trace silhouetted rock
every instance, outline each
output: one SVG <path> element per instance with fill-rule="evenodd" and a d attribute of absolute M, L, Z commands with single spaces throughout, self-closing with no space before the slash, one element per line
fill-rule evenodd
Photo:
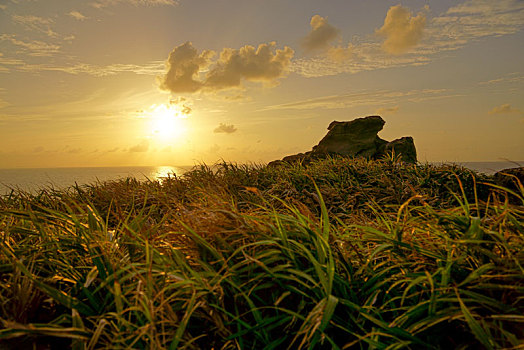
<path fill-rule="evenodd" d="M 318 145 L 314 146 L 312 153 L 316 155 L 323 154 L 334 154 L 352 157 L 372 157 L 376 154 L 378 149 L 388 142 L 381 139 L 377 136 L 378 132 L 382 129 L 385 122 L 380 116 L 370 116 L 365 118 L 359 118 L 352 121 L 343 122 L 333 121 L 329 126 L 327 135 L 320 141 Z"/>
<path fill-rule="evenodd" d="M 384 152 L 387 154 L 392 153 L 400 156 L 402 161 L 413 163 L 417 163 L 417 156 L 413 138 L 409 136 L 407 137 L 403 137 L 399 139 L 394 140 L 386 144 Z"/>
<path fill-rule="evenodd" d="M 292 162 L 301 161 L 308 157 L 310 152 L 306 152 L 308 153 L 301 153 L 294 155 L 287 156 L 282 159 L 282 161 L 288 162 Z"/>
<path fill-rule="evenodd" d="M 294 155 L 286 156 L 281 160 L 270 162 L 269 165 L 276 165 L 283 162 L 308 162 L 314 159 L 337 155 L 349 157 L 363 157 L 373 159 L 378 159 L 389 153 L 393 153 L 406 162 L 416 163 L 417 159 L 415 146 L 412 137 L 405 137 L 389 142 L 379 138 L 377 134 L 383 128 L 385 121 L 379 116 L 370 116 L 345 122 L 334 121 L 330 123 L 327 134 L 311 151 Z"/>

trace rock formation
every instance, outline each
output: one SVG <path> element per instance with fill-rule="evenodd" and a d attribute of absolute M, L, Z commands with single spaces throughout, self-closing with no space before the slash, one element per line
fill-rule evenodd
<path fill-rule="evenodd" d="M 413 163 L 417 162 L 416 150 L 412 137 L 403 137 L 390 142 L 384 140 L 378 137 L 378 132 L 382 129 L 385 122 L 380 116 L 370 116 L 366 117 L 344 122 L 335 121 L 331 122 L 328 128 L 328 132 L 321 141 L 308 152 L 284 157 L 281 161 L 275 161 L 270 163 L 271 166 L 281 162 L 308 161 L 328 156 L 339 155 L 349 157 L 365 157 L 371 159 L 378 159 L 389 153 L 393 153 L 400 156 L 402 161 Z"/>

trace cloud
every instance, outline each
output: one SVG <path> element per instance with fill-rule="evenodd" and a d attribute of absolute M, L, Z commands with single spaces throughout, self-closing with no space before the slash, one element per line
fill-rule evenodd
<path fill-rule="evenodd" d="M 28 30 L 43 33 L 50 37 L 57 37 L 58 35 L 51 29 L 51 25 L 55 22 L 49 18 L 45 18 L 32 15 L 23 15 L 25 16 L 18 15 L 14 15 L 11 17 L 14 23 L 20 24 L 27 28 Z"/>
<path fill-rule="evenodd" d="M 445 94 L 446 89 L 424 89 L 422 90 L 394 91 L 390 90 L 385 90 L 367 91 L 355 93 L 327 96 L 292 102 L 284 104 L 270 106 L 265 108 L 266 110 L 285 109 L 295 109 L 299 110 L 316 109 L 336 109 L 341 108 L 345 109 L 360 106 L 377 106 L 391 104 L 397 102 L 401 99 L 407 102 L 419 102 L 428 100 L 452 97 L 457 95 Z"/>
<path fill-rule="evenodd" d="M 129 4 L 135 6 L 147 6 L 170 5 L 174 5 L 178 4 L 178 0 L 99 0 L 90 4 L 96 8 L 102 8 L 112 6 L 119 4 Z"/>
<path fill-rule="evenodd" d="M 523 112 L 518 109 L 513 108 L 510 104 L 503 104 L 493 108 L 493 109 L 488 112 L 490 114 L 519 114 Z"/>
<path fill-rule="evenodd" d="M 170 105 L 174 105 L 178 106 L 178 112 L 183 115 L 190 115 L 192 111 L 191 103 L 186 98 L 182 97 L 178 97 L 178 98 L 171 99 L 169 102 Z"/>
<path fill-rule="evenodd" d="M 486 37 L 508 35 L 516 33 L 521 30 L 524 25 L 524 2 L 519 0 L 500 0 L 496 1 L 486 0 L 470 0 L 450 8 L 443 14 L 432 19 L 427 31 L 427 42 L 425 46 L 425 51 L 433 53 L 458 49 L 464 46 L 468 43 Z"/>
<path fill-rule="evenodd" d="M 60 49 L 60 46 L 56 44 L 52 44 L 41 41 L 36 40 L 27 42 L 16 39 L 15 35 L 6 34 L 2 34 L 0 37 L 0 41 L 10 41 L 14 45 L 19 47 L 22 51 L 26 53 L 30 56 L 41 57 L 47 57 L 57 53 Z"/>
<path fill-rule="evenodd" d="M 8 102 L 4 100 L 0 97 L 0 109 L 10 105 L 10 103 L 8 103 Z M 5 88 L 1 88 L 0 86 L 0 94 L 4 94 L 6 90 Z"/>
<path fill-rule="evenodd" d="M 129 148 L 129 152 L 134 152 L 132 153 L 141 152 L 147 152 L 149 149 L 149 141 L 147 140 L 143 140 L 138 144 Z"/>
<path fill-rule="evenodd" d="M 386 38 L 381 47 L 388 53 L 396 55 L 402 54 L 408 51 L 419 43 L 423 35 L 424 29 L 426 25 L 426 15 L 423 13 L 419 13 L 414 17 L 410 10 L 400 5 L 390 7 L 388 11 L 382 27 L 376 30 L 377 35 Z"/>
<path fill-rule="evenodd" d="M 318 57 L 310 59 L 299 58 L 294 60 L 290 70 L 300 75 L 307 77 L 316 77 L 334 75 L 345 73 L 355 74 L 359 72 L 390 68 L 395 67 L 416 66 L 425 65 L 431 62 L 431 58 L 421 55 L 410 55 L 394 56 L 387 54 L 381 49 L 379 45 L 371 44 L 361 44 L 354 46 L 351 50 L 351 60 L 347 61 L 342 64 L 329 57 Z"/>
<path fill-rule="evenodd" d="M 59 66 L 40 64 L 26 64 L 21 61 L 11 63 L 11 65 L 16 66 L 18 70 L 26 72 L 55 71 L 63 72 L 75 75 L 78 74 L 87 74 L 98 77 L 110 76 L 123 73 L 133 73 L 139 75 L 147 75 L 156 76 L 164 71 L 164 62 L 155 61 L 143 64 L 113 64 L 105 66 L 100 66 L 84 63 L 78 63 L 74 65 L 69 65 Z M 0 56 L 0 64 L 3 63 Z"/>
<path fill-rule="evenodd" d="M 201 90 L 208 91 L 216 91 L 225 89 L 242 87 L 242 80 L 256 82 L 275 83 L 277 79 L 286 74 L 294 53 L 291 48 L 275 49 L 276 44 L 272 42 L 268 44 L 260 44 L 257 48 L 247 45 L 239 49 L 224 48 L 218 58 L 213 60 L 215 52 L 208 50 L 199 53 L 189 41 L 175 48 L 170 54 L 167 63 L 167 73 L 163 76 L 158 78 L 160 88 L 173 93 L 193 93 Z M 202 77 L 206 68 L 208 72 Z"/>
<path fill-rule="evenodd" d="M 97 77 L 111 76 L 124 73 L 131 73 L 141 75 L 157 76 L 165 71 L 165 63 L 162 61 L 153 61 L 140 64 L 125 64 L 95 65 L 87 63 L 65 64 L 55 64 L 51 63 L 41 64 L 32 64 L 20 59 L 9 58 L 0 53 L 0 72 L 16 71 L 27 72 L 41 72 L 45 71 L 62 72 L 74 75 L 82 74 L 86 74 Z M 21 48 L 17 53 L 24 52 L 30 56 L 51 56 L 59 52 L 61 46 L 57 45 L 51 45 L 41 42 L 24 42 L 17 40 L 11 35 L 0 35 L 0 41 L 7 39 Z"/>
<path fill-rule="evenodd" d="M 234 87 L 240 87 L 242 78 L 248 81 L 265 82 L 273 82 L 285 74 L 295 51 L 288 47 L 281 49 L 274 50 L 276 44 L 272 42 L 268 44 L 260 44 L 256 50 L 255 47 L 247 45 L 237 50 L 227 48 L 222 51 L 218 60 L 206 76 L 206 80 L 205 85 L 213 90 Z"/>
<path fill-rule="evenodd" d="M 219 123 L 221 124 L 216 128 L 214 129 L 214 133 L 225 133 L 230 134 L 236 132 L 237 130 L 234 125 L 228 125 L 223 123 Z"/>
<path fill-rule="evenodd" d="M 515 33 L 521 29 L 524 23 L 524 3 L 520 0 L 469 0 L 448 9 L 446 13 L 434 19 L 435 25 L 442 29 L 443 33 L 447 35 L 449 39 L 455 39 L 470 40 L 481 37 L 506 35 Z"/>
<path fill-rule="evenodd" d="M 489 85 L 504 84 L 508 83 L 511 84 L 516 83 L 520 84 L 524 82 L 524 75 L 518 72 L 514 72 L 506 75 L 500 78 L 479 82 L 479 85 Z"/>
<path fill-rule="evenodd" d="M 87 17 L 81 13 L 77 11 L 72 11 L 67 14 L 69 15 L 77 20 L 82 21 L 86 20 L 89 17 Z"/>
<path fill-rule="evenodd" d="M 176 93 L 196 92 L 202 88 L 203 82 L 197 80 L 200 71 L 205 69 L 210 64 L 210 60 L 214 55 L 213 51 L 206 50 L 199 54 L 197 50 L 193 46 L 191 42 L 187 42 L 177 47 L 170 53 L 166 63 L 167 67 L 167 72 L 163 77 L 159 78 L 160 88 L 164 90 Z"/>
<path fill-rule="evenodd" d="M 384 108 L 380 108 L 376 110 L 376 114 L 380 115 L 387 114 L 393 114 L 398 112 L 399 108 L 398 104 L 397 106 Z"/>
<path fill-rule="evenodd" d="M 307 36 L 303 38 L 302 42 L 302 46 L 308 51 L 323 50 L 327 50 L 331 42 L 336 39 L 339 34 L 339 30 L 331 25 L 327 22 L 327 17 L 325 18 L 318 15 L 314 15 L 311 19 L 310 23 L 311 29 Z"/>
<path fill-rule="evenodd" d="M 290 70 L 298 74 L 308 77 L 315 77 L 345 73 L 352 73 L 380 69 L 409 66 L 417 66 L 430 63 L 440 53 L 460 49 L 469 43 L 486 37 L 493 36 L 511 35 L 521 31 L 524 26 L 524 0 L 470 0 L 451 7 L 442 13 L 432 18 L 427 18 L 424 12 L 415 17 L 406 9 L 410 24 L 416 18 L 426 18 L 426 24 L 419 41 L 402 55 L 392 55 L 384 50 L 387 41 L 381 35 L 357 37 L 352 41 L 359 43 L 352 46 L 351 53 L 351 59 L 344 64 L 340 64 L 327 56 L 307 59 L 303 58 L 295 59 Z M 376 31 L 381 31 L 388 21 L 387 16 L 383 27 Z M 395 32 L 390 28 L 384 34 Z M 420 28 L 422 23 L 418 23 L 418 27 L 414 24 L 414 28 Z M 403 44 L 414 41 L 406 40 Z M 411 27 L 405 23 L 404 28 Z M 391 14 L 392 8 L 387 13 Z"/>
<path fill-rule="evenodd" d="M 333 61 L 337 63 L 341 63 L 346 61 L 350 59 L 352 57 L 353 53 L 353 46 L 350 42 L 346 47 L 338 46 L 334 47 L 330 47 L 328 51 L 327 52 L 327 57 Z"/>

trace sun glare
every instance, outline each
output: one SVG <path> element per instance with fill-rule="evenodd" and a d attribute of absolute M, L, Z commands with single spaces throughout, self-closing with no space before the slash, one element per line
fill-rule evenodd
<path fill-rule="evenodd" d="M 162 104 L 160 105 L 153 105 L 150 112 L 151 128 L 152 137 L 157 140 L 163 143 L 170 143 L 178 141 L 184 136 L 187 130 L 186 123 L 187 116 L 182 113 L 180 106 L 174 104 L 169 106 Z"/>

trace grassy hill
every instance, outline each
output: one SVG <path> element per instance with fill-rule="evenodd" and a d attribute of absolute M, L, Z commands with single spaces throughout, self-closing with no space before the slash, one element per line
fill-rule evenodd
<path fill-rule="evenodd" d="M 180 177 L 145 182 L 129 179 L 71 188 L 65 191 L 44 190 L 34 196 L 20 191 L 0 198 L 0 348 L 71 348 L 75 349 L 114 348 L 259 349 L 266 348 L 387 349 L 514 348 L 524 345 L 524 189 L 516 179 L 512 191 L 493 184 L 493 178 L 455 166 L 408 165 L 389 158 L 378 161 L 332 158 L 305 165 L 296 164 L 272 167 L 223 163 L 214 169 L 203 165 Z"/>

